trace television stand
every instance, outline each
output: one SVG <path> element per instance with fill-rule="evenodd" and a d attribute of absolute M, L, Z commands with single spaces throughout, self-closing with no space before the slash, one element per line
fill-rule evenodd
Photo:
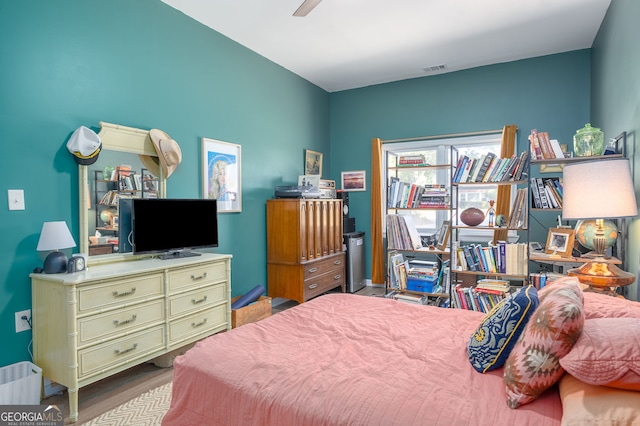
<path fill-rule="evenodd" d="M 201 256 L 201 253 L 199 253 L 189 250 L 178 250 L 174 251 L 171 251 L 164 253 L 159 256 L 159 259 L 163 260 L 183 258 L 190 257 Z"/>

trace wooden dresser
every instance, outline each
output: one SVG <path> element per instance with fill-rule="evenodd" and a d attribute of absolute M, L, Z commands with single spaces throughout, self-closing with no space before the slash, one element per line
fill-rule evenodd
<path fill-rule="evenodd" d="M 43 369 L 43 376 L 68 387 L 71 420 L 76 422 L 78 414 L 78 391 L 81 387 L 179 348 L 209 335 L 231 328 L 230 287 L 230 255 L 204 253 L 200 256 L 170 260 L 146 259 L 90 266 L 86 271 L 69 274 L 31 274 L 32 287 L 33 337 L 34 363 Z"/>
<path fill-rule="evenodd" d="M 345 291 L 345 254 L 343 250 L 342 223 L 342 199 L 274 199 L 267 201 L 267 257 L 268 291 L 269 296 L 287 298 L 301 303 L 339 286 Z"/>

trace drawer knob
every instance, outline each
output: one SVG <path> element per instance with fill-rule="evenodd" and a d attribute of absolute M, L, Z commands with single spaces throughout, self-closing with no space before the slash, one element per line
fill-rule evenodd
<path fill-rule="evenodd" d="M 198 300 L 194 299 L 192 299 L 192 304 L 198 304 L 206 301 L 207 300 L 207 296 L 205 295 L 204 297 Z"/>
<path fill-rule="evenodd" d="M 196 328 L 205 325 L 207 321 L 207 318 L 204 318 L 204 320 L 198 323 L 193 323 L 191 324 L 193 328 Z"/>
<path fill-rule="evenodd" d="M 316 267 L 309 269 L 309 273 L 313 273 L 317 272 L 318 268 Z"/>
<path fill-rule="evenodd" d="M 341 260 L 335 260 L 334 263 L 334 265 L 340 265 L 342 263 Z"/>
<path fill-rule="evenodd" d="M 112 293 L 114 297 L 123 297 L 131 295 L 135 293 L 136 289 L 136 287 L 132 287 L 130 291 L 123 292 L 113 291 L 113 293 Z"/>
<path fill-rule="evenodd" d="M 338 280 L 341 279 L 342 275 L 341 274 L 337 274 L 335 275 L 334 276 L 334 280 Z"/>
<path fill-rule="evenodd" d="M 205 271 L 203 274 L 199 276 L 191 275 L 191 279 L 194 281 L 200 280 L 206 278 L 207 274 Z"/>
<path fill-rule="evenodd" d="M 309 289 L 313 289 L 317 288 L 318 284 L 316 283 L 309 285 Z"/>
<path fill-rule="evenodd" d="M 123 321 L 115 320 L 113 321 L 115 326 L 118 326 L 127 324 L 132 322 L 136 320 L 137 316 L 135 313 L 130 319 L 122 320 Z"/>
<path fill-rule="evenodd" d="M 138 345 L 136 342 L 132 347 L 122 350 L 118 349 L 115 349 L 114 351 L 116 355 L 122 355 L 132 351 L 136 349 Z"/>

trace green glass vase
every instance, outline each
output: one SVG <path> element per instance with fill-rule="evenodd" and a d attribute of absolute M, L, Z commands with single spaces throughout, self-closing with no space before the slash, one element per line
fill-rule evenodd
<path fill-rule="evenodd" d="M 590 127 L 592 126 L 588 123 L 581 129 L 577 130 L 573 138 L 574 148 L 574 156 L 599 156 L 603 154 L 604 148 L 604 133 L 598 128 Z"/>

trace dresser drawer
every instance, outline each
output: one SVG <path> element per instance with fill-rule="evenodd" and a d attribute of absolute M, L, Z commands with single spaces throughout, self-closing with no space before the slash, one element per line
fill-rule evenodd
<path fill-rule="evenodd" d="M 159 299 L 152 301 L 112 311 L 107 313 L 94 315 L 82 318 L 78 320 L 78 346 L 84 346 L 99 341 L 103 341 L 124 333 L 126 333 L 155 324 L 164 322 L 164 299 Z"/>
<path fill-rule="evenodd" d="M 195 335 L 202 333 L 215 328 L 227 325 L 227 317 L 226 313 L 227 305 L 221 305 L 202 311 L 198 312 L 183 318 L 173 321 L 169 325 L 169 343 L 170 345 L 177 341 L 183 340 Z"/>
<path fill-rule="evenodd" d="M 326 273 L 330 271 L 330 270 L 342 268 L 344 267 L 344 254 L 338 254 L 340 255 L 331 256 L 319 259 L 319 260 L 311 262 L 304 264 L 304 278 L 305 280 L 313 277 L 317 277 Z"/>
<path fill-rule="evenodd" d="M 219 304 L 226 301 L 226 294 L 224 284 L 218 284 L 178 295 L 179 296 L 174 296 L 169 299 L 169 317 L 172 318 L 183 314 L 192 311 Z"/>
<path fill-rule="evenodd" d="M 120 364 L 126 363 L 136 358 L 141 357 L 156 351 L 162 351 L 165 347 L 165 330 L 164 325 L 139 332 L 130 335 L 84 349 L 78 351 L 78 359 L 79 377 L 81 378 L 85 376 L 98 373 Z"/>
<path fill-rule="evenodd" d="M 78 309 L 79 313 L 101 310 L 127 305 L 148 299 L 155 296 L 161 296 L 164 294 L 163 287 L 163 274 L 151 274 L 132 277 L 124 279 L 106 281 L 98 283 L 93 283 L 89 286 L 78 287 Z"/>
<path fill-rule="evenodd" d="M 344 268 L 337 268 L 339 269 L 334 269 L 320 276 L 308 279 L 303 281 L 304 289 L 304 300 L 310 299 L 336 287 L 341 286 L 345 284 L 345 279 Z"/>
<path fill-rule="evenodd" d="M 191 267 L 187 267 L 170 271 L 168 275 L 168 288 L 170 292 L 175 292 L 181 290 L 187 289 L 192 286 L 226 281 L 226 262 L 218 262 Z"/>

